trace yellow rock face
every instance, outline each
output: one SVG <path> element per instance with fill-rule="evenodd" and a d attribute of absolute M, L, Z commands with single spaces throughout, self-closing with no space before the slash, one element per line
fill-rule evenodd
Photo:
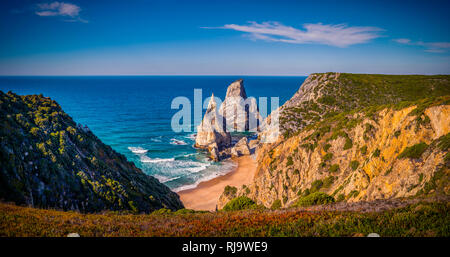
<path fill-rule="evenodd" d="M 300 145 L 309 142 L 307 138 L 313 131 L 303 131 L 299 134 L 284 141 L 268 145 L 262 145 L 258 151 L 258 172 L 252 184 L 248 185 L 251 193 L 245 194 L 268 207 L 277 199 L 282 201 L 283 206 L 288 206 L 299 198 L 298 191 L 303 192 L 311 187 L 315 181 L 322 181 L 323 185 L 319 190 L 342 200 L 349 201 L 370 200 L 397 197 L 415 196 L 438 171 L 448 172 L 448 164 L 444 162 L 444 157 L 448 150 L 444 151 L 436 146 L 440 137 L 450 132 L 450 105 L 430 106 L 421 116 L 409 115 L 415 106 L 410 107 L 399 110 L 385 109 L 379 112 L 376 121 L 365 117 L 361 114 L 356 114 L 357 117 L 362 117 L 362 121 L 355 127 L 345 131 L 352 143 L 352 147 L 344 150 L 345 138 L 330 139 L 334 129 L 317 140 L 317 146 L 312 151 Z M 421 143 L 429 145 L 419 158 L 399 158 L 400 154 L 407 148 Z M 373 132 L 370 136 L 366 131 L 366 124 L 372 124 Z M 324 160 L 324 156 L 332 154 L 331 160 Z M 334 178 L 332 183 L 324 184 L 330 177 Z M 324 147 L 328 143 L 332 145 L 326 152 Z M 293 165 L 287 162 L 288 157 L 293 159 Z M 364 147 L 367 149 L 365 153 L 360 149 Z M 419 117 L 426 122 L 418 122 Z M 450 191 L 447 185 L 445 192 Z"/>

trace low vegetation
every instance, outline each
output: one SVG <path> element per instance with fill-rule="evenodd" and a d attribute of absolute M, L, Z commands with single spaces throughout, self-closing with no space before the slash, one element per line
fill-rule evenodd
<path fill-rule="evenodd" d="M 421 157 L 423 153 L 427 150 L 428 146 L 427 144 L 422 142 L 423 143 L 416 144 L 412 146 L 408 147 L 407 146 L 403 152 L 399 154 L 398 158 L 408 158 L 417 159 Z"/>
<path fill-rule="evenodd" d="M 233 199 L 228 202 L 223 208 L 224 211 L 233 211 L 250 209 L 254 209 L 258 208 L 258 206 L 254 201 L 249 198 L 245 196 L 240 196 L 238 197 Z"/>
<path fill-rule="evenodd" d="M 315 192 L 306 196 L 299 198 L 295 204 L 293 206 L 299 207 L 303 207 L 315 205 L 319 205 L 326 204 L 334 202 L 334 198 L 322 192 Z"/>
<path fill-rule="evenodd" d="M 345 211 L 317 211 L 311 212 L 300 209 L 290 209 L 279 211 L 250 210 L 212 213 L 178 213 L 174 212 L 161 214 L 138 215 L 109 212 L 102 214 L 82 214 L 75 212 L 66 212 L 14 206 L 10 204 L 0 204 L 0 236 L 65 236 L 69 233 L 76 232 L 83 237 L 100 236 L 181 236 L 189 237 L 208 236 L 351 236 L 357 235 L 362 236 L 375 232 L 383 237 L 414 236 L 429 236 L 450 237 L 450 202 L 421 202 L 401 208 L 369 213 Z"/>

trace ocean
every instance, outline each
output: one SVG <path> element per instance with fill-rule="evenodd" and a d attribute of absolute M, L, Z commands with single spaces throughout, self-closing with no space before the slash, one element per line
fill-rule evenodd
<path fill-rule="evenodd" d="M 42 94 L 55 100 L 61 105 L 62 109 L 72 117 L 75 122 L 88 126 L 95 135 L 118 152 L 125 155 L 129 161 L 133 162 L 146 173 L 155 177 L 175 191 L 193 188 L 199 183 L 227 173 L 233 169 L 235 164 L 230 161 L 215 163 L 208 160 L 204 151 L 193 148 L 195 131 L 175 133 L 171 128 L 171 118 L 179 109 L 171 109 L 171 101 L 178 96 L 183 96 L 189 98 L 193 104 L 194 94 L 194 89 L 202 89 L 203 100 L 212 94 L 224 100 L 228 85 L 237 79 L 243 78 L 246 91 L 248 96 L 258 97 L 267 97 L 270 104 L 270 97 L 279 97 L 280 106 L 296 92 L 306 77 L 231 76 L 49 76 L 25 77 L 0 77 L 0 89 L 4 92 L 11 91 L 19 95 L 32 94 Z"/>

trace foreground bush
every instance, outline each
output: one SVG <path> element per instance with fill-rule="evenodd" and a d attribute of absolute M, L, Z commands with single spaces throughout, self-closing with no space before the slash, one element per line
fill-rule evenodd
<path fill-rule="evenodd" d="M 303 207 L 315 205 L 326 204 L 334 202 L 334 198 L 322 192 L 315 192 L 300 198 L 294 205 L 294 206 L 299 207 Z"/>
<path fill-rule="evenodd" d="M 242 196 L 235 198 L 230 201 L 224 206 L 223 210 L 226 211 L 232 211 L 249 209 L 253 209 L 257 208 L 257 206 L 255 202 L 249 198 L 245 196 Z"/>

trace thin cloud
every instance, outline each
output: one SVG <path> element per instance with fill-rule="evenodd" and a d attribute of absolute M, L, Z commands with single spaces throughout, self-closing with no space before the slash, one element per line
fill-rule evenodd
<path fill-rule="evenodd" d="M 346 24 L 326 25 L 321 23 L 313 24 L 304 24 L 303 29 L 298 29 L 290 26 L 286 26 L 278 22 L 264 22 L 262 23 L 252 22 L 247 25 L 228 24 L 218 28 L 229 29 L 249 33 L 250 38 L 257 40 L 262 40 L 298 44 L 321 44 L 339 47 L 345 47 L 357 44 L 366 43 L 373 39 L 380 37 L 379 32 L 384 30 L 376 27 L 367 27 L 347 26 Z M 207 29 L 212 27 L 203 27 Z"/>
<path fill-rule="evenodd" d="M 58 16 L 69 17 L 69 19 L 64 20 L 73 22 L 75 21 L 88 22 L 80 17 L 81 8 L 78 6 L 74 4 L 62 2 L 53 2 L 51 3 L 44 3 L 38 4 L 36 5 L 37 9 L 38 10 L 34 13 L 37 15 L 46 17 L 51 16 Z"/>
<path fill-rule="evenodd" d="M 394 41 L 400 44 L 411 45 L 416 46 L 420 46 L 425 48 L 424 52 L 437 53 L 444 53 L 450 50 L 450 42 L 425 42 L 421 41 L 413 42 L 412 40 L 404 38 L 399 38 L 401 39 L 394 39 Z"/>

